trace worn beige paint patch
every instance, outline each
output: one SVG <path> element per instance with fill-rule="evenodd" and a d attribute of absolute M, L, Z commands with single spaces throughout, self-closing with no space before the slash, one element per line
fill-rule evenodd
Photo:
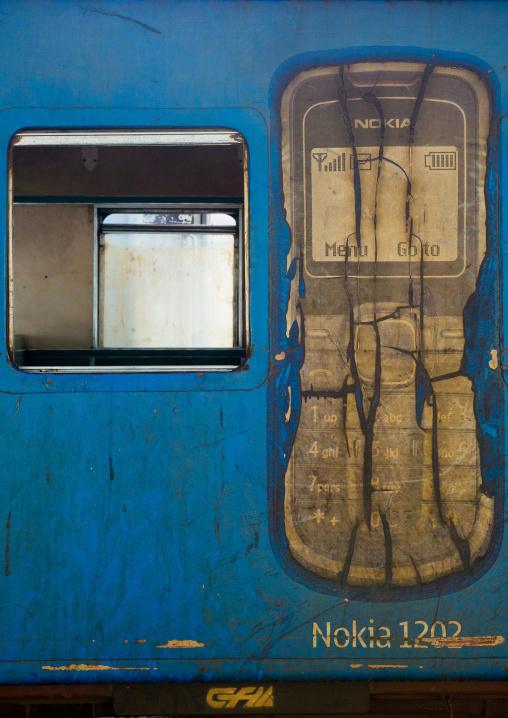
<path fill-rule="evenodd" d="M 502 636 L 461 636 L 457 637 L 452 637 L 448 638 L 444 637 L 428 638 L 420 639 L 436 648 L 445 647 L 451 648 L 474 647 L 486 647 L 499 645 L 505 642 L 505 638 Z"/>
<path fill-rule="evenodd" d="M 166 644 L 156 646 L 159 648 L 189 648 L 202 647 L 206 644 L 200 643 L 194 640 L 169 640 Z"/>
<path fill-rule="evenodd" d="M 119 671 L 132 670 L 141 671 L 158 670 L 157 666 L 153 668 L 149 667 L 114 667 L 106 665 L 78 664 L 71 664 L 67 666 L 42 666 L 42 670 L 57 671 L 104 671 L 108 670 Z"/>
<path fill-rule="evenodd" d="M 301 401 L 284 416 L 292 441 L 285 472 L 284 526 L 291 555 L 304 569 L 334 583 L 339 576 L 342 587 L 398 587 L 405 591 L 456 574 L 469 575 L 476 561 L 489 553 L 495 518 L 495 497 L 485 493 L 473 385 L 462 369 L 465 348 L 463 308 L 476 289 L 476 280 L 486 247 L 484 185 L 490 108 L 484 85 L 468 70 L 416 64 L 374 62 L 305 70 L 293 78 L 283 93 L 280 110 L 284 207 L 291 238 L 286 264 L 290 296 L 286 309 L 286 338 L 305 351 L 301 364 L 287 355 L 286 360 L 299 372 Z M 408 139 L 385 142 L 382 127 L 412 128 L 407 138 L 412 136 L 421 99 L 427 107 L 441 101 L 425 83 L 430 69 L 435 77 L 449 72 L 469 84 L 476 99 L 475 140 L 467 141 L 463 119 L 449 125 L 446 144 L 422 145 Z M 379 73 L 394 87 L 409 68 L 422 82 L 398 117 L 391 120 L 387 93 L 374 96 L 385 116 L 364 119 L 361 91 L 347 96 L 349 120 L 335 87 L 360 87 L 366 72 Z M 357 144 L 332 139 L 348 136 L 353 127 L 381 131 L 356 134 Z M 421 401 L 419 371 L 426 379 L 431 402 Z M 422 112 L 417 132 L 433 126 Z M 495 371 L 498 359 L 486 352 L 486 364 Z M 458 159 L 467 147 L 467 162 Z M 461 286 L 462 296 L 449 288 Z"/>

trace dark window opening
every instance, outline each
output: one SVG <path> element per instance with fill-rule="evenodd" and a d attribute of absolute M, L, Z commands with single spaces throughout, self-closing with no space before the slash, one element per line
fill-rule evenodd
<path fill-rule="evenodd" d="M 246 147 L 240 135 L 224 130 L 163 133 L 18 133 L 12 143 L 11 298 L 10 340 L 15 365 L 30 370 L 116 370 L 169 369 L 184 370 L 225 370 L 237 367 L 246 356 L 247 333 L 245 302 L 246 233 L 244 224 Z"/>

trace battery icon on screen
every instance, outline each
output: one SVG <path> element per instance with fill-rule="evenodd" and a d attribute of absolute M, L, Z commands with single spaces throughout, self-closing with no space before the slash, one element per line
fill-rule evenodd
<path fill-rule="evenodd" d="M 425 167 L 434 170 L 456 170 L 456 152 L 445 152 L 433 151 L 426 155 L 425 156 Z"/>

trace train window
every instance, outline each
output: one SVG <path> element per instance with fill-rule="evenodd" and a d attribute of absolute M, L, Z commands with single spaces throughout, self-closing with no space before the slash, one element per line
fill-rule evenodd
<path fill-rule="evenodd" d="M 11 144 L 11 229 L 10 258 L 11 292 L 10 351 L 17 367 L 30 371 L 71 371 L 230 370 L 238 366 L 246 356 L 245 280 L 246 234 L 244 221 L 246 200 L 245 173 L 246 146 L 241 136 L 229 130 L 162 132 L 26 132 L 15 135 Z"/>

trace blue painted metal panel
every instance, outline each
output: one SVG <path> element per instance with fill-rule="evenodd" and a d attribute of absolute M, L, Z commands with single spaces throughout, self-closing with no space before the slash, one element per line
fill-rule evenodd
<path fill-rule="evenodd" d="M 312 64 L 380 58 L 438 61 L 473 67 L 487 75 L 494 92 L 495 121 L 500 124 L 508 108 L 505 47 L 508 7 L 506 2 L 148 2 L 140 0 L 80 3 L 3 0 L 0 9 L 2 44 L 2 105 L 0 135 L 5 159 L 12 133 L 28 127 L 233 127 L 247 139 L 250 155 L 250 322 L 253 351 L 248 370 L 229 374 L 35 375 L 14 370 L 4 345 L 0 376 L 0 453 L 4 570 L 1 579 L 1 682 L 10 683 L 215 680 L 370 678 L 503 678 L 508 667 L 506 635 L 507 541 L 496 546 L 497 561 L 474 582 L 409 601 L 360 601 L 346 593 L 327 594 L 294 578 L 269 537 L 267 457 L 272 455 L 277 435 L 266 429 L 275 358 L 281 347 L 269 344 L 269 319 L 284 317 L 286 297 L 279 293 L 269 309 L 269 273 L 273 287 L 281 284 L 289 238 L 281 221 L 277 100 L 285 73 Z M 413 640 L 438 620 L 470 641 L 450 647 Z M 498 218 L 496 180 L 490 175 L 488 193 L 493 232 Z M 6 227 L 7 170 L 0 173 L 0 202 Z M 506 174 L 507 143 L 500 133 L 500 175 Z M 499 233 L 500 265 L 503 272 L 506 251 L 503 232 Z M 6 287 L 6 236 L 0 254 Z M 4 290 L 0 315 L 6 317 Z"/>

